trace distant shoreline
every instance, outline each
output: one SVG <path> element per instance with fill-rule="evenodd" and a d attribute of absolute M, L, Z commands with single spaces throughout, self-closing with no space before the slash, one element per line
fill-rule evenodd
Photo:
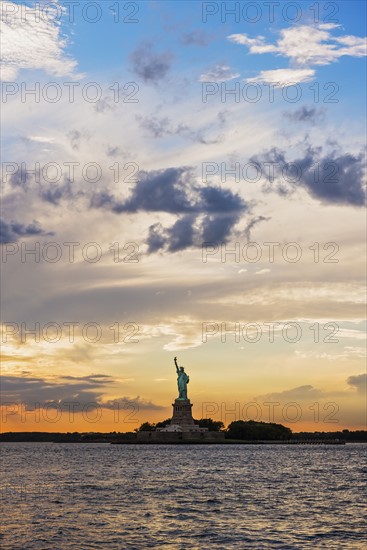
<path fill-rule="evenodd" d="M 367 443 L 364 441 L 310 441 L 278 441 L 274 440 L 264 441 L 244 441 L 240 439 L 219 441 L 155 441 L 151 443 L 139 441 L 94 441 L 56 441 L 40 440 L 34 441 L 21 439 L 15 440 L 0 441 L 0 445 L 3 443 L 48 443 L 53 444 L 58 443 L 66 445 L 85 445 L 89 444 L 118 445 L 146 445 L 150 446 L 159 445 L 285 445 L 310 446 L 341 445 L 360 444 Z"/>
<path fill-rule="evenodd" d="M 316 446 L 325 445 L 344 445 L 350 443 L 367 443 L 367 432 L 360 433 L 354 438 L 351 432 L 348 438 L 342 437 L 337 437 L 336 433 L 295 434 L 292 439 L 277 440 L 263 439 L 254 440 L 234 439 L 229 438 L 220 440 L 181 440 L 177 439 L 172 441 L 164 440 L 145 441 L 137 440 L 137 436 L 135 432 L 121 433 L 81 433 L 77 432 L 71 433 L 49 432 L 5 432 L 0 435 L 0 443 L 36 443 L 40 442 L 51 443 L 70 443 L 74 444 L 93 443 L 100 443 L 118 445 L 299 445 L 312 445 Z"/>

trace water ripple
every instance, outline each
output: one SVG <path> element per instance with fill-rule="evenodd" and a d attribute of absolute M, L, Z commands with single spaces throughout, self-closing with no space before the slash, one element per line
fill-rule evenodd
<path fill-rule="evenodd" d="M 301 549 L 330 548 L 358 550 L 364 548 L 365 532 L 363 521 L 366 498 L 364 457 L 365 445 L 349 445 L 332 448 L 260 445 L 246 446 L 119 446 L 100 444 L 71 445 L 40 443 L 2 443 L 1 447 L 3 482 L 1 489 L 1 548 L 10 550 L 99 549 L 107 547 L 113 550 L 163 548 L 167 550 L 194 549 Z"/>

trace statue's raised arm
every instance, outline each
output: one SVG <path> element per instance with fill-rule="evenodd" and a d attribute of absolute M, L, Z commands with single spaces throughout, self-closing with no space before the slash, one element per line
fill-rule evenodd
<path fill-rule="evenodd" d="M 177 357 L 174 357 L 174 362 L 176 367 L 176 371 L 177 373 L 179 372 L 179 368 L 177 362 Z"/>

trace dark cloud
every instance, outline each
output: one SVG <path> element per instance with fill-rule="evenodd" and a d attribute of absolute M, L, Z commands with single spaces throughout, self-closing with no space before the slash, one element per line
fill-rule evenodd
<path fill-rule="evenodd" d="M 269 217 L 259 216 L 250 220 L 250 221 L 246 226 L 244 232 L 244 234 L 248 242 L 251 240 L 251 230 L 259 223 L 263 221 L 268 221 L 272 218 Z"/>
<path fill-rule="evenodd" d="M 208 186 L 202 189 L 203 197 L 207 214 L 202 223 L 202 233 L 203 241 L 207 243 L 213 243 L 217 244 L 226 242 L 231 232 L 232 227 L 239 221 L 240 216 L 244 209 L 244 205 L 239 196 L 234 194 L 229 190 L 211 186 Z"/>
<path fill-rule="evenodd" d="M 104 97 L 100 99 L 95 103 L 94 108 L 95 112 L 100 113 L 109 112 L 115 110 L 116 107 L 117 106 L 111 103 L 111 99 L 107 97 Z"/>
<path fill-rule="evenodd" d="M 189 130 L 189 127 L 184 125 L 179 125 L 173 128 L 171 121 L 168 117 L 163 118 L 151 117 L 143 117 L 140 115 L 136 115 L 136 119 L 139 123 L 140 127 L 146 130 L 155 138 L 161 138 L 167 135 L 176 135 L 188 130 Z"/>
<path fill-rule="evenodd" d="M 187 168 L 168 168 L 168 169 L 150 172 L 140 172 L 138 181 L 133 189 L 129 198 L 124 201 L 121 201 L 107 192 L 95 193 L 92 198 L 91 206 L 95 208 L 104 208 L 116 213 L 135 213 L 139 211 L 154 212 L 182 213 L 187 212 L 199 211 L 200 207 L 194 199 L 189 196 L 189 185 L 191 177 Z"/>
<path fill-rule="evenodd" d="M 227 120 L 227 118 L 230 113 L 228 110 L 226 110 L 218 112 L 217 117 L 219 121 L 221 127 L 222 127 L 226 124 Z"/>
<path fill-rule="evenodd" d="M 77 130 L 73 130 L 69 132 L 67 137 L 69 138 L 72 149 L 77 150 L 79 150 L 81 138 L 82 137 L 81 133 Z"/>
<path fill-rule="evenodd" d="M 129 198 L 123 202 L 107 192 L 102 192 L 94 194 L 90 205 L 95 208 L 104 208 L 113 212 L 118 213 L 126 212 L 133 213 L 140 211 L 159 211 L 173 213 L 189 212 L 194 207 L 187 196 L 186 189 L 187 185 L 184 177 L 186 172 L 186 168 L 170 168 L 166 170 L 150 172 L 139 172 L 139 180 L 133 189 Z"/>
<path fill-rule="evenodd" d="M 148 249 L 148 253 L 152 253 L 165 248 L 170 252 L 176 252 L 185 249 L 194 245 L 195 235 L 195 230 L 194 226 L 196 218 L 196 215 L 187 215 L 178 219 L 171 227 L 166 229 L 159 223 L 154 224 L 149 227 L 149 233 L 146 242 Z"/>
<path fill-rule="evenodd" d="M 110 157 L 115 157 L 124 155 L 123 154 L 123 152 L 121 148 L 117 146 L 108 146 L 107 150 L 106 151 L 106 155 Z"/>
<path fill-rule="evenodd" d="M 208 45 L 210 41 L 210 37 L 206 32 L 201 29 L 197 29 L 185 34 L 182 37 L 181 42 L 186 45 L 193 45 L 204 46 Z"/>
<path fill-rule="evenodd" d="M 170 252 L 175 252 L 189 247 L 194 244 L 194 228 L 195 216 L 191 215 L 186 215 L 175 222 L 173 226 L 168 229 L 168 243 L 169 241 L 168 250 Z"/>
<path fill-rule="evenodd" d="M 162 119 L 158 119 L 155 117 L 146 117 L 141 119 L 141 122 L 140 126 L 145 129 L 148 130 L 151 135 L 156 138 L 160 138 L 166 135 L 179 134 L 181 130 L 181 128 L 185 129 L 189 127 L 181 127 L 179 126 L 173 130 L 170 126 L 171 123 L 168 117 Z M 137 120 L 141 117 L 137 116 Z"/>
<path fill-rule="evenodd" d="M 85 195 L 84 191 L 74 189 L 77 185 L 75 181 L 73 183 L 65 174 L 60 183 L 56 183 L 50 182 L 50 179 L 46 180 L 42 170 L 43 166 L 39 166 L 37 177 L 21 168 L 20 168 L 10 176 L 9 181 L 10 185 L 14 188 L 20 187 L 27 193 L 30 189 L 30 184 L 33 183 L 39 197 L 44 201 L 54 205 L 55 206 L 59 205 L 62 200 L 74 201 L 79 198 Z"/>
<path fill-rule="evenodd" d="M 139 122 L 140 127 L 147 131 L 155 138 L 162 138 L 166 136 L 172 136 L 177 135 L 198 143 L 201 143 L 206 145 L 219 143 L 223 141 L 223 136 L 219 136 L 215 138 L 211 139 L 204 137 L 203 132 L 209 130 L 208 128 L 197 131 L 190 129 L 190 127 L 181 123 L 177 125 L 174 125 L 171 120 L 167 117 L 160 119 L 156 117 L 143 117 L 140 115 L 136 115 L 135 119 Z M 218 120 L 221 128 L 225 122 L 224 116 L 224 112 L 218 113 Z"/>
<path fill-rule="evenodd" d="M 131 53 L 130 58 L 132 65 L 133 72 L 147 83 L 151 83 L 155 84 L 166 78 L 171 66 L 173 57 L 171 53 L 167 52 L 159 53 L 154 53 L 151 44 L 144 44 Z"/>
<path fill-rule="evenodd" d="M 74 129 L 67 134 L 68 139 L 69 137 L 70 144 L 73 150 L 79 151 L 81 144 L 83 140 L 87 140 L 87 142 L 90 138 L 89 132 L 85 131 L 81 131 Z"/>
<path fill-rule="evenodd" d="M 211 145 L 221 143 L 225 140 L 223 139 L 225 139 L 223 135 L 220 135 L 215 138 L 211 139 L 205 137 L 201 134 L 199 132 L 196 136 L 196 141 L 199 143 L 206 145 Z"/>
<path fill-rule="evenodd" d="M 226 242 L 228 237 L 230 234 L 232 227 L 236 224 L 239 219 L 239 215 L 227 214 L 222 214 L 215 216 L 212 215 L 205 217 L 202 224 L 202 239 L 204 243 L 220 244 Z"/>
<path fill-rule="evenodd" d="M 319 159 L 314 157 L 311 150 L 308 155 L 302 159 L 296 161 L 303 171 L 301 181 L 307 188 L 313 196 L 320 199 L 325 202 L 345 204 L 357 206 L 364 206 L 366 198 L 363 179 L 364 177 L 364 160 L 362 154 L 358 156 L 350 154 L 346 154 L 338 156 L 334 154 Z M 317 164 L 317 168 L 319 172 L 319 177 L 315 176 L 315 170 L 313 164 Z"/>
<path fill-rule="evenodd" d="M 118 199 L 113 195 L 107 192 L 96 193 L 91 199 L 91 208 L 103 208 L 118 214 L 123 213 L 135 213 L 140 211 L 151 212 L 163 212 L 178 215 L 179 219 L 170 228 L 165 228 L 160 224 L 154 224 L 149 227 L 149 234 L 146 242 L 149 252 L 154 252 L 166 247 L 171 253 L 194 245 L 201 246 L 201 242 L 221 243 L 226 241 L 230 234 L 233 227 L 248 207 L 241 197 L 229 190 L 209 185 L 202 187 L 197 186 L 192 173 L 189 168 L 183 167 L 150 172 L 142 172 L 130 196 L 124 201 Z M 204 215 L 200 227 L 194 228 L 200 215 Z"/>
<path fill-rule="evenodd" d="M 363 374 L 350 376 L 347 380 L 347 383 L 351 386 L 357 389 L 358 392 L 366 392 L 367 386 L 367 374 Z"/>
<path fill-rule="evenodd" d="M 149 227 L 149 231 L 147 239 L 146 238 L 146 243 L 148 247 L 148 254 L 153 253 L 158 251 L 162 249 L 166 246 L 168 240 L 167 236 L 167 232 L 161 223 L 155 223 Z"/>
<path fill-rule="evenodd" d="M 73 191 L 71 182 L 67 179 L 65 179 L 63 185 L 52 185 L 44 186 L 40 187 L 39 192 L 40 198 L 44 201 L 52 204 L 56 206 L 63 200 L 70 200 L 74 199 L 78 195 L 82 195 L 81 191 L 75 195 Z"/>
<path fill-rule="evenodd" d="M 26 225 L 13 221 L 9 223 L 5 222 L 4 220 L 0 219 L 0 243 L 3 244 L 7 243 L 16 242 L 19 238 L 23 237 L 42 236 L 51 236 L 55 234 L 51 232 L 46 232 L 42 229 L 37 221 L 34 221 L 30 224 Z"/>
<path fill-rule="evenodd" d="M 303 106 L 296 110 L 291 112 L 285 112 L 284 115 L 293 122 L 304 122 L 313 124 L 316 123 L 320 123 L 324 118 L 324 112 L 323 110 L 312 107 Z"/>
<path fill-rule="evenodd" d="M 51 382 L 43 378 L 10 376 L 3 376 L 2 379 L 1 389 L 2 401 L 11 402 L 22 402 L 28 410 L 32 410 L 39 404 L 40 407 L 50 406 L 53 404 L 62 408 L 66 408 L 68 402 L 78 403 L 82 406 L 88 403 L 95 403 L 101 399 L 104 389 L 110 382 L 106 379 L 100 380 L 84 378 L 79 379 L 71 377 L 63 382 Z"/>
<path fill-rule="evenodd" d="M 274 183 L 268 171 L 262 170 L 271 185 L 266 187 L 264 191 L 274 191 L 282 195 L 290 194 L 299 186 L 304 186 L 312 196 L 327 204 L 339 204 L 357 206 L 364 206 L 366 199 L 364 177 L 365 176 L 364 155 L 340 154 L 335 150 L 329 154 L 322 156 L 322 148 L 313 148 L 309 146 L 303 157 L 291 161 L 286 159 L 285 152 L 274 148 L 260 155 L 252 157 L 250 160 L 264 166 L 268 162 L 274 170 Z M 285 183 L 279 185 L 279 179 Z M 283 174 L 286 167 L 286 175 Z"/>
<path fill-rule="evenodd" d="M 29 190 L 30 183 L 34 180 L 34 175 L 30 172 L 30 168 L 28 171 L 24 168 L 19 168 L 10 176 L 9 181 L 10 185 L 14 188 L 21 188 L 25 191 Z"/>
<path fill-rule="evenodd" d="M 244 209 L 244 204 L 241 198 L 228 189 L 207 185 L 209 186 L 199 189 L 202 197 L 202 204 L 204 207 L 206 212 L 213 213 L 238 213 Z"/>
<path fill-rule="evenodd" d="M 72 403 L 74 412 L 81 412 L 86 405 L 95 404 L 102 408 L 111 409 L 125 406 L 129 403 L 137 408 L 157 410 L 163 408 L 139 397 L 119 397 L 113 400 L 104 400 L 103 395 L 110 385 L 118 383 L 113 377 L 101 374 L 96 374 L 82 377 L 65 376 L 56 382 L 41 378 L 21 376 L 3 376 L 1 387 L 1 403 L 22 403 L 28 411 L 37 408 L 56 407 L 60 410 L 69 410 Z"/>

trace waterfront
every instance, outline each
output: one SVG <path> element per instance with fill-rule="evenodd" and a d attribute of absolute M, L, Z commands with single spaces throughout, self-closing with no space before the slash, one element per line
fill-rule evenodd
<path fill-rule="evenodd" d="M 367 470 L 363 463 L 366 444 L 348 444 L 344 446 L 213 445 L 207 446 L 146 446 L 97 444 L 1 443 L 2 491 L 2 548 L 16 550 L 33 549 L 100 548 L 123 549 L 163 548 L 171 549 L 294 548 L 331 548 L 362 549 L 365 538 L 364 518 L 366 497 L 365 480 Z"/>

